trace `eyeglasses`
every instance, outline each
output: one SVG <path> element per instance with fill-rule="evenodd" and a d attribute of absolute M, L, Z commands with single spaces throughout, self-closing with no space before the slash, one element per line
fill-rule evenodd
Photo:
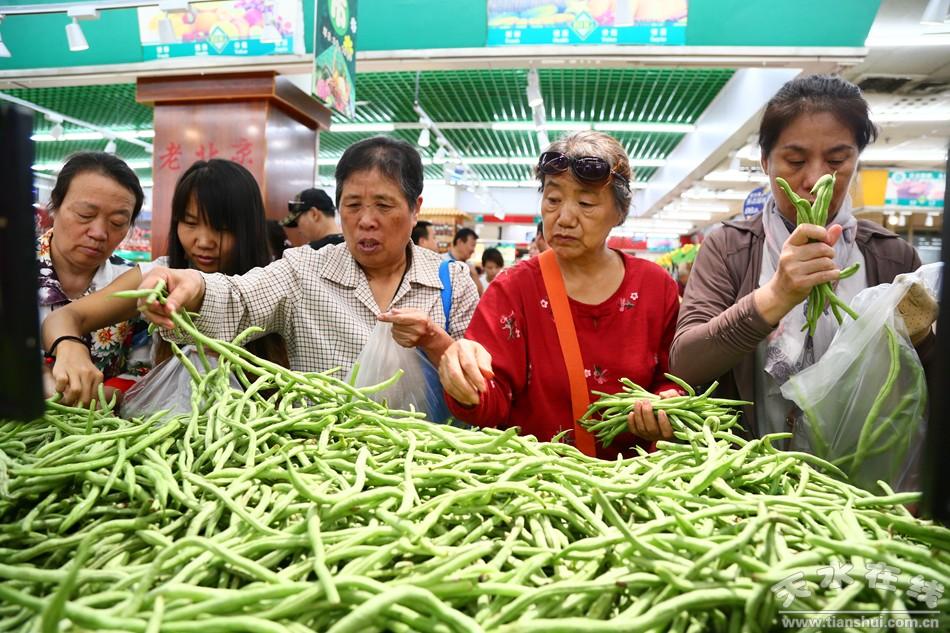
<path fill-rule="evenodd" d="M 598 184 L 605 184 L 612 174 L 626 190 L 630 188 L 628 179 L 611 168 L 609 163 L 603 158 L 590 156 L 582 157 L 571 157 L 559 152 L 545 152 L 539 157 L 538 169 L 542 174 L 551 175 L 563 173 L 569 168 L 578 179 L 587 182 Z"/>

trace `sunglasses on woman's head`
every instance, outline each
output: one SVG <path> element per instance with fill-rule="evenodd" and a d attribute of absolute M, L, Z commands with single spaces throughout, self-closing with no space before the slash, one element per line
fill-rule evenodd
<path fill-rule="evenodd" d="M 629 190 L 629 182 L 627 178 L 611 169 L 610 164 L 603 158 L 590 156 L 582 157 L 572 157 L 560 152 L 545 152 L 540 156 L 538 168 L 541 173 L 547 175 L 561 174 L 570 168 L 575 177 L 582 181 L 597 184 L 605 184 L 612 174 L 625 188 Z"/>

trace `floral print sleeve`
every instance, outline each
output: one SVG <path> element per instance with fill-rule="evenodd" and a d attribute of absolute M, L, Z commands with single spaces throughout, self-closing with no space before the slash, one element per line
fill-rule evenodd
<path fill-rule="evenodd" d="M 146 345 L 150 343 L 148 337 L 140 336 L 147 331 L 147 323 L 139 317 L 97 330 L 84 337 L 89 345 L 93 362 L 104 375 L 106 379 L 125 373 L 132 368 L 137 375 L 146 372 L 148 367 L 127 368 L 127 362 L 135 340 Z M 50 253 L 50 244 L 52 237 L 52 229 L 39 237 L 37 244 L 37 257 L 39 266 L 38 301 L 41 316 L 69 304 L 71 300 L 65 293 L 54 269 Z M 81 295 L 86 296 L 107 285 L 117 277 L 130 269 L 132 264 L 114 255 L 101 265 L 88 288 Z"/>

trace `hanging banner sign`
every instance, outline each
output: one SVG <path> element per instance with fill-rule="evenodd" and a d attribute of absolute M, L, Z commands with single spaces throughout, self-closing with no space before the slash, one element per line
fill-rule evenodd
<path fill-rule="evenodd" d="M 890 170 L 888 173 L 884 203 L 888 206 L 921 207 L 928 208 L 942 208 L 944 203 L 944 193 L 946 185 L 946 174 L 942 171 L 918 170 Z"/>
<path fill-rule="evenodd" d="M 312 93 L 328 107 L 335 110 L 348 118 L 353 118 L 355 111 L 355 84 L 356 70 L 355 65 L 357 24 L 357 0 L 318 0 L 316 9 L 315 56 Z"/>
<path fill-rule="evenodd" d="M 305 53 L 302 4 L 300 0 L 226 0 L 218 2 L 193 3 L 187 11 L 163 11 L 155 6 L 138 8 L 140 38 L 143 49 L 143 57 L 146 61 L 171 58 L 229 56 L 242 57 Z"/>
<path fill-rule="evenodd" d="M 688 8 L 687 0 L 644 1 L 640 0 L 488 0 L 487 10 L 488 20 L 487 46 L 572 44 L 596 45 L 684 45 Z"/>

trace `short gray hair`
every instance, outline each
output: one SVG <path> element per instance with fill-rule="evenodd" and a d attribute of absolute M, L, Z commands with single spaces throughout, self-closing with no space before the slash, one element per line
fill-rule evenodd
<path fill-rule="evenodd" d="M 607 161 L 613 171 L 625 178 L 631 186 L 633 182 L 633 176 L 628 156 L 622 145 L 614 137 L 598 131 L 586 130 L 567 135 L 551 143 L 543 152 L 560 152 L 571 158 L 587 157 L 589 156 L 601 158 Z M 629 214 L 632 198 L 631 188 L 625 185 L 620 179 L 613 177 L 611 181 L 615 204 L 620 218 L 618 225 L 623 223 Z M 543 191 L 545 176 L 535 165 L 535 173 Z"/>

